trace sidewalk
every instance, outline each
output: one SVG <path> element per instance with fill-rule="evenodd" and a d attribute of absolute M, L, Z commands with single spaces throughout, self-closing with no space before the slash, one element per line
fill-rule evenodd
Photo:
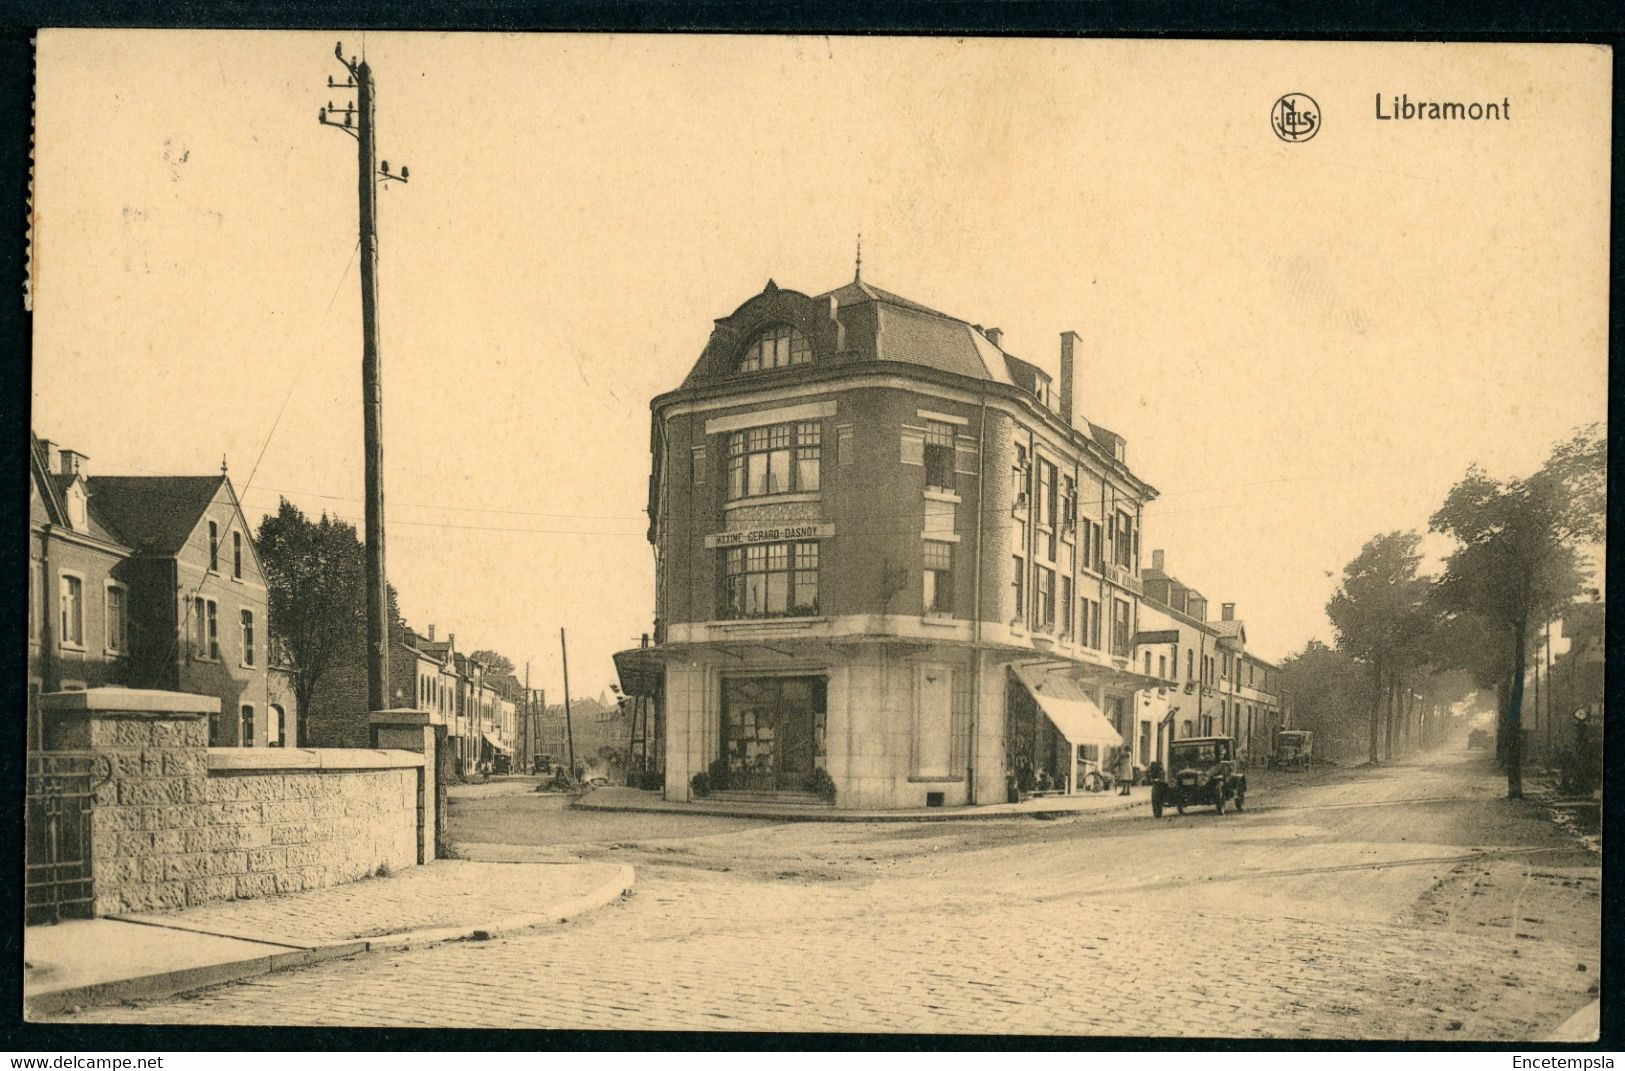
<path fill-rule="evenodd" d="M 633 868 L 616 864 L 480 862 L 445 859 L 395 875 L 285 896 L 214 903 L 177 912 L 120 916 L 29 927 L 24 932 L 24 1012 L 30 1019 L 82 1005 L 158 997 L 369 950 L 462 939 L 480 940 L 501 932 L 563 920 L 612 902 L 633 886 Z"/>
<path fill-rule="evenodd" d="M 699 800 L 692 802 L 666 801 L 656 792 L 620 787 L 599 787 L 576 800 L 571 806 L 579 810 L 683 814 L 814 822 L 903 822 L 956 821 L 1018 817 L 1053 818 L 1112 812 L 1150 804 L 1150 787 L 1135 787 L 1129 797 L 1118 796 L 1114 791 L 1034 798 L 1018 803 L 1002 803 L 974 806 L 871 810 L 850 810 L 816 804 Z"/>

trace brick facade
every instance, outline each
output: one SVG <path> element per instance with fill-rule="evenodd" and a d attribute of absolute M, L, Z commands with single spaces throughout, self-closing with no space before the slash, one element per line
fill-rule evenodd
<path fill-rule="evenodd" d="M 1000 335 L 857 282 L 812 298 L 772 285 L 721 320 L 682 389 L 655 398 L 649 536 L 656 549 L 655 648 L 667 668 L 659 696 L 666 736 L 666 796 L 687 799 L 693 776 L 726 761 L 729 786 L 782 792 L 833 781 L 837 806 L 878 807 L 1002 802 L 1019 765 L 1043 762 L 1052 778 L 1071 784 L 1074 750 L 1044 721 L 1007 743 L 1006 698 L 1012 665 L 1042 661 L 1082 686 L 1081 702 L 1108 711 L 1132 746 L 1133 694 L 1146 683 L 1133 666 L 1141 513 L 1156 492 L 1127 468 L 1121 437 L 1072 413 L 1071 399 L 1052 395 L 1049 374 L 1001 349 Z M 1086 597 L 1107 615 L 1097 636 L 1078 629 Z M 1076 335 L 1062 339 L 1062 382 L 1072 385 Z M 1103 562 L 1083 550 L 1086 531 L 1110 548 Z"/>

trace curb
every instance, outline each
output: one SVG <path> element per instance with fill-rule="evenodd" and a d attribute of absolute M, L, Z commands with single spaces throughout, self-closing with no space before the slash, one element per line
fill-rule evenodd
<path fill-rule="evenodd" d="M 1016 818 L 1034 818 L 1047 819 L 1115 813 L 1138 807 L 1149 807 L 1149 800 L 1137 800 L 1085 809 L 1068 808 L 1016 811 L 995 811 L 984 809 L 944 808 L 941 813 L 931 814 L 915 812 L 846 812 L 808 807 L 805 813 L 764 812 L 746 807 L 683 804 L 597 803 L 589 802 L 589 797 L 581 797 L 569 805 L 571 809 L 608 813 L 613 812 L 737 818 L 787 822 L 858 823 L 958 822 Z"/>
<path fill-rule="evenodd" d="M 77 1007 L 142 999 L 161 999 L 189 991 L 247 979 L 278 971 L 356 955 L 366 951 L 368 946 L 366 941 L 354 941 L 255 957 L 243 960 L 175 970 L 64 989 L 24 998 L 24 1017 L 28 1019 L 68 1011 Z"/>
<path fill-rule="evenodd" d="M 201 967 L 186 968 L 65 989 L 24 998 L 24 1016 L 28 1019 L 65 1012 L 77 1007 L 123 1001 L 161 999 L 192 991 L 340 958 L 347 958 L 374 950 L 399 949 L 474 938 L 477 933 L 493 936 L 551 922 L 562 923 L 613 902 L 634 888 L 635 868 L 622 864 L 613 878 L 584 895 L 552 906 L 540 912 L 517 915 L 475 926 L 457 926 L 414 930 L 301 949 Z"/>
<path fill-rule="evenodd" d="M 1565 1043 L 1596 1043 L 1600 1038 L 1600 998 L 1578 1010 L 1556 1029 L 1543 1039 L 1548 1042 Z"/>
<path fill-rule="evenodd" d="M 491 936 L 552 922 L 564 922 L 610 903 L 632 890 L 635 879 L 634 866 L 622 864 L 613 878 L 581 897 L 555 905 L 543 911 L 512 916 L 475 926 L 458 926 L 413 930 L 364 939 L 368 949 L 397 949 L 450 941 L 474 939 L 476 934 Z"/>

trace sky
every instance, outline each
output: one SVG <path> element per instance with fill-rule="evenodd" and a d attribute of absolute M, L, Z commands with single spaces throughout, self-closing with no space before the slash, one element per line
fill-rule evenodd
<path fill-rule="evenodd" d="M 1609 52 L 1588 46 L 1530 46 L 549 35 L 45 31 L 39 40 L 33 264 L 33 429 L 89 456 L 93 474 L 229 472 L 253 525 L 284 496 L 308 512 L 363 518 L 354 141 L 317 123 L 317 108 L 346 100 L 332 46 L 365 56 L 376 74 L 379 156 L 412 177 L 378 192 L 388 572 L 409 623 L 507 654 L 553 697 L 561 693 L 559 629 L 569 632 L 572 695 L 596 695 L 614 679 L 610 655 L 652 628 L 653 559 L 645 537 L 650 398 L 679 384 L 721 318 L 768 282 L 815 294 L 849 281 L 861 231 L 864 280 L 975 323 L 1002 327 L 1007 350 L 1055 371 L 1061 331 L 1081 333 L 1078 410 L 1126 437 L 1129 465 L 1162 493 L 1146 512 L 1143 549 L 1165 548 L 1170 571 L 1246 620 L 1250 650 L 1275 659 L 1331 633 L 1323 611 L 1343 566 L 1374 533 L 1419 528 L 1471 462 L 1505 477 L 1533 471 L 1556 440 L 1606 415 Z M 1376 121 L 1374 100 L 1404 93 L 1411 99 L 1511 101 L 1510 121 L 1456 124 Z M 1291 145 L 1271 132 L 1270 105 L 1289 90 L 1315 97 L 1323 123 L 1313 140 Z"/>

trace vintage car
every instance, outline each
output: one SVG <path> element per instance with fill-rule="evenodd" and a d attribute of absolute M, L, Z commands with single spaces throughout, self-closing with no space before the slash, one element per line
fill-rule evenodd
<path fill-rule="evenodd" d="M 1277 732 L 1274 743 L 1274 750 L 1270 760 L 1270 767 L 1275 769 L 1288 768 L 1306 769 L 1310 764 L 1313 746 L 1313 732 L 1298 730 L 1282 730 Z"/>
<path fill-rule="evenodd" d="M 1162 777 L 1152 782 L 1152 808 L 1154 816 L 1161 817 L 1166 806 L 1171 805 L 1182 815 L 1188 806 L 1211 804 L 1217 813 L 1224 813 L 1227 800 L 1233 800 L 1238 811 L 1243 809 L 1247 785 L 1245 773 L 1240 772 L 1235 756 L 1235 742 L 1227 737 L 1194 737 L 1172 741 L 1169 746 L 1169 764 Z"/>

